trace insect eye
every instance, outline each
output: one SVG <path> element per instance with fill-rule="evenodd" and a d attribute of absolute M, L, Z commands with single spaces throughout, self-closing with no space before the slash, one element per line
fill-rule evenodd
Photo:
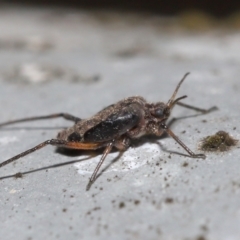
<path fill-rule="evenodd" d="M 153 115 L 158 118 L 159 118 L 163 117 L 164 113 L 163 114 L 163 110 L 164 109 L 159 108 L 155 109 L 155 110 Z"/>

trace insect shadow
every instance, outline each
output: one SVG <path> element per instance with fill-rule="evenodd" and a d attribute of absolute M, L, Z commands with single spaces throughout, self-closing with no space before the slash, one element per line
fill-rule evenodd
<path fill-rule="evenodd" d="M 60 167 L 67 165 L 73 164 L 75 163 L 82 162 L 88 160 L 92 158 L 92 156 L 90 156 L 82 159 L 69 161 L 57 164 L 50 165 L 45 167 L 37 168 L 39 169 L 34 169 L 29 171 L 21 172 L 22 175 L 25 175 L 33 173 L 40 171 L 48 170 L 48 169 Z M 9 175 L 1 177 L 0 176 L 0 180 L 1 180 L 14 177 L 17 175 L 15 174 L 11 174 L 13 175 Z"/>
<path fill-rule="evenodd" d="M 92 159 L 93 155 L 91 153 L 90 156 L 81 159 L 69 161 L 57 164 L 50 165 L 48 166 L 35 169 L 29 171 L 21 172 L 14 174 L 8 175 L 1 177 L 0 176 L 0 180 L 16 177 L 17 174 L 21 174 L 21 176 L 31 174 L 37 172 L 46 170 L 54 168 L 62 167 L 68 165 L 72 165 L 72 164 L 81 162 L 86 161 Z M 119 152 L 119 153 L 115 158 L 111 160 L 111 162 L 104 167 L 99 173 L 96 177 L 97 180 L 104 172 L 108 170 L 108 169 L 111 165 L 119 160 L 123 154 L 123 152 Z M 79 156 L 79 154 L 83 154 L 82 152 L 80 153 L 80 151 L 69 151 L 65 152 L 59 151 L 57 148 L 56 152 L 58 152 L 61 154 L 65 154 L 68 156 Z M 99 151 L 99 154 L 102 154 L 102 151 Z M 96 155 L 95 153 L 94 155 Z"/>
<path fill-rule="evenodd" d="M 113 147 L 119 150 L 120 152 L 125 150 L 129 147 L 132 140 L 137 139 L 146 134 L 158 136 L 161 136 L 165 133 L 172 137 L 188 154 L 187 156 L 193 158 L 206 158 L 205 154 L 196 154 L 187 147 L 171 130 L 166 124 L 166 123 L 174 106 L 177 105 L 194 110 L 203 114 L 211 112 L 217 109 L 216 107 L 205 109 L 195 107 L 181 102 L 181 100 L 187 97 L 186 95 L 176 98 L 177 93 L 181 85 L 189 73 L 187 73 L 181 80 L 167 103 L 162 102 L 152 103 L 148 103 L 144 98 L 139 96 L 129 97 L 107 107 L 100 111 L 92 117 L 86 119 L 82 119 L 67 113 L 60 113 L 43 116 L 25 118 L 6 122 L 0 124 L 0 128 L 7 125 L 30 121 L 57 118 L 62 118 L 74 122 L 73 126 L 59 132 L 56 138 L 44 141 L 36 146 L 25 151 L 1 163 L 0 164 L 0 168 L 42 148 L 48 145 L 50 145 L 62 148 L 82 150 L 95 150 L 104 148 L 102 156 L 91 176 L 86 190 L 89 190 L 91 186 L 96 179 L 100 168 L 108 154 L 112 151 Z"/>

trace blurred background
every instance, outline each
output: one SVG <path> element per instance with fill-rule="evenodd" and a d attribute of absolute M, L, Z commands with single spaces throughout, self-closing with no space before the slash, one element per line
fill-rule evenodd
<path fill-rule="evenodd" d="M 36 0 L 32 1 L 28 0 L 21 0 L 23 1 L 14 0 L 7 1 L 2 0 L 1 3 L 29 4 L 31 5 L 52 6 L 73 7 L 100 10 L 98 9 L 111 10 L 123 10 L 137 12 L 146 12 L 158 14 L 171 15 L 175 15 L 185 11 L 193 10 L 202 11 L 217 17 L 226 17 L 240 10 L 240 2 L 236 0 L 223 1 L 211 0 L 213 1 L 203 0 L 200 1 L 196 0 L 171 0 L 167 1 L 155 0 L 150 0 L 146 1 L 142 0 L 141 1 L 127 0 L 118 1 L 104 0 L 99 1 L 97 0 L 70 0 L 66 1 L 50 0 Z"/>

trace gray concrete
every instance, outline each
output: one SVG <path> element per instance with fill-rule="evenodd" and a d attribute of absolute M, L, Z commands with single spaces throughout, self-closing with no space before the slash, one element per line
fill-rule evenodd
<path fill-rule="evenodd" d="M 206 109 L 216 104 L 220 110 L 208 114 L 178 120 L 170 127 L 193 152 L 199 152 L 198 145 L 201 139 L 220 130 L 228 131 L 235 139 L 240 139 L 239 129 L 240 73 L 240 33 L 220 30 L 197 33 L 185 32 L 171 24 L 170 20 L 115 14 L 106 14 L 47 9 L 22 9 L 12 7 L 0 9 L 0 122 L 24 117 L 61 112 L 67 112 L 83 118 L 89 117 L 104 107 L 128 96 L 140 95 L 151 101 L 167 101 L 181 78 L 188 71 L 192 72 L 180 89 L 178 96 L 186 94 L 189 98 L 183 101 Z M 145 137 L 130 148 L 115 162 L 111 164 L 112 160 L 117 157 L 117 151 L 109 154 L 102 169 L 108 166 L 89 191 L 85 190 L 89 178 L 101 155 L 83 153 L 79 156 L 71 156 L 55 152 L 54 147 L 47 147 L 16 162 L 0 169 L 0 190 L 1 194 L 0 235 L 2 240 L 15 239 L 108 239 L 219 240 L 240 240 L 240 171 L 239 145 L 225 153 L 207 153 L 207 160 L 188 158 L 168 151 L 185 152 L 172 138 L 161 138 L 154 143 L 153 138 Z M 57 119 L 14 125 L 0 129 L 0 150 L 1 162 L 47 139 L 53 138 L 64 127 L 71 126 L 71 122 Z M 194 111 L 176 106 L 171 117 L 181 117 L 194 115 Z M 21 178 L 3 178 L 18 172 L 28 173 Z M 46 168 L 50 166 L 76 160 L 80 161 L 59 167 Z"/>

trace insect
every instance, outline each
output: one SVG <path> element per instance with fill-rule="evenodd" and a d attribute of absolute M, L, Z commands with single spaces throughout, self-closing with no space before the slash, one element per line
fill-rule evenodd
<path fill-rule="evenodd" d="M 82 119 L 66 113 L 60 113 L 42 116 L 26 118 L 5 122 L 0 125 L 0 127 L 12 124 L 23 122 L 55 118 L 61 117 L 74 122 L 73 126 L 59 132 L 56 138 L 54 139 L 47 140 L 34 147 L 15 156 L 1 163 L 0 164 L 0 168 L 27 155 L 36 151 L 48 145 L 72 149 L 93 150 L 101 148 L 105 148 L 101 158 L 90 178 L 87 188 L 88 190 L 96 178 L 99 170 L 105 159 L 112 149 L 114 147 L 121 151 L 126 150 L 130 145 L 131 139 L 138 138 L 143 135 L 148 134 L 152 134 L 157 136 L 161 136 L 165 132 L 173 138 L 177 143 L 183 147 L 190 157 L 195 158 L 205 158 L 205 154 L 196 154 L 192 151 L 167 127 L 166 122 L 170 115 L 171 111 L 175 105 L 178 105 L 198 111 L 202 113 L 207 113 L 217 108 L 213 107 L 207 110 L 191 106 L 180 102 L 180 101 L 188 96 L 185 95 L 175 99 L 177 93 L 181 85 L 189 73 L 186 73 L 177 86 L 171 98 L 166 104 L 162 102 L 152 103 L 148 103 L 143 97 L 137 96 L 127 98 L 109 106 L 100 111 L 92 117 L 87 119 Z"/>

